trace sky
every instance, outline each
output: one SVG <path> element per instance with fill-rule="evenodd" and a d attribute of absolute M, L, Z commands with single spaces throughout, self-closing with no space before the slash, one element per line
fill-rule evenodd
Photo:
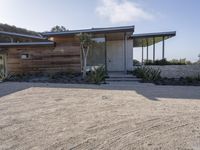
<path fill-rule="evenodd" d="M 175 31 L 177 32 L 177 36 L 166 41 L 166 59 L 175 59 L 186 58 L 192 61 L 197 61 L 200 53 L 200 18 L 199 20 L 200 12 L 200 0 L 125 0 L 0 0 L 0 23 L 6 23 L 31 30 L 40 32 L 49 31 L 54 25 L 62 25 L 69 29 L 82 29 L 96 27 L 105 27 L 135 25 L 135 33 L 145 33 L 158 32 Z M 161 58 L 162 45 L 161 43 L 156 45 L 156 57 L 157 59 Z M 134 58 L 140 60 L 141 58 L 141 49 L 134 49 Z M 149 57 L 152 57 L 152 47 L 150 47 Z"/>

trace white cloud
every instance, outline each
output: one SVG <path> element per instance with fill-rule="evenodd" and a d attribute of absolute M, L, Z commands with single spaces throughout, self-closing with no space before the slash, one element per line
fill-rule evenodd
<path fill-rule="evenodd" d="M 128 1 L 129 0 L 101 0 L 101 4 L 103 5 L 97 7 L 96 10 L 97 14 L 101 17 L 108 19 L 111 23 L 125 23 L 137 21 L 144 20 L 151 20 L 155 17 L 153 15 L 146 11 L 140 6 L 137 3 Z"/>

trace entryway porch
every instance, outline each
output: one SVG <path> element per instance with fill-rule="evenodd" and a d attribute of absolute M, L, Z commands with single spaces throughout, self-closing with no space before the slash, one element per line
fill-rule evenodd
<path fill-rule="evenodd" d="M 126 73 L 122 71 L 122 72 L 117 71 L 119 72 L 114 71 L 116 72 L 108 72 L 108 75 L 106 79 L 106 83 L 110 84 L 115 83 L 120 83 L 118 84 L 125 83 L 130 83 L 132 84 L 137 83 L 141 80 L 137 78 L 131 73 L 126 72 L 128 73 Z"/>

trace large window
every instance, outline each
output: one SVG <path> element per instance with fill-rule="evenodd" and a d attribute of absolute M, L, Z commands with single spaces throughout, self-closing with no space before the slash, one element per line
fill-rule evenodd
<path fill-rule="evenodd" d="M 92 39 L 94 42 L 88 54 L 88 59 L 87 57 L 88 62 L 87 60 L 88 64 L 86 65 L 91 66 L 99 66 L 104 65 L 105 67 L 105 38 L 103 37 L 96 37 Z"/>

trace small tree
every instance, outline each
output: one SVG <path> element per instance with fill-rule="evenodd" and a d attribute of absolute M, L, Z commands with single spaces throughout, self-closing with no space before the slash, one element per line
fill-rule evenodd
<path fill-rule="evenodd" d="M 51 32 L 63 32 L 68 30 L 63 26 L 59 26 L 58 25 L 54 26 L 51 30 Z"/>
<path fill-rule="evenodd" d="M 77 36 L 79 36 L 81 49 L 83 56 L 83 78 L 87 77 L 86 76 L 87 62 L 87 58 L 89 50 L 93 42 L 92 39 L 92 35 L 90 34 L 85 33 L 81 33 Z"/>

